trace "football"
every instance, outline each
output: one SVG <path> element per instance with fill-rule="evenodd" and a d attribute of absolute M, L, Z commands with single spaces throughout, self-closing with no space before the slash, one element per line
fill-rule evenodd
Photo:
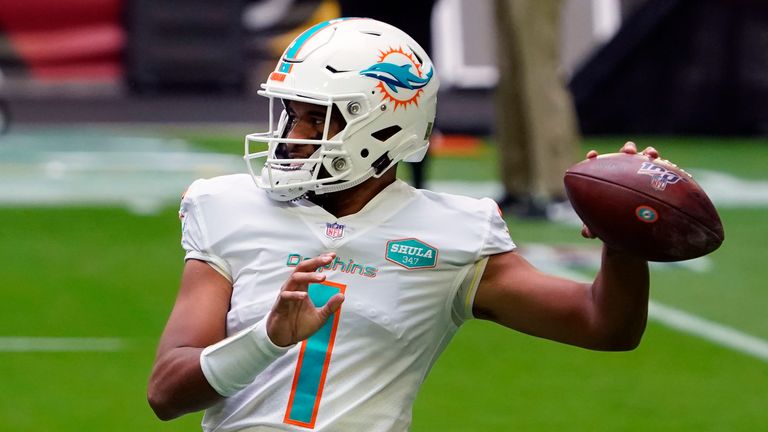
<path fill-rule="evenodd" d="M 687 260 L 705 255 L 717 249 L 724 240 L 723 226 L 716 210 L 708 196 L 689 174 L 670 162 L 660 159 L 653 159 L 641 154 L 612 153 L 602 155 L 577 163 L 567 170 L 564 179 L 567 195 L 575 211 L 591 232 L 611 247 L 654 261 L 666 262 Z"/>

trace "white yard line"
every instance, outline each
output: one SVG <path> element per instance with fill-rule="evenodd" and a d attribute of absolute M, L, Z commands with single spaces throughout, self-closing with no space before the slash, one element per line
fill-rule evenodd
<path fill-rule="evenodd" d="M 0 337 L 0 352 L 114 352 L 124 350 L 128 343 L 123 339 L 119 338 L 82 338 L 60 337 Z"/>
<path fill-rule="evenodd" d="M 711 321 L 672 307 L 651 300 L 649 307 L 649 318 L 668 327 L 706 340 L 721 346 L 768 362 L 768 341 L 750 335 L 730 327 Z"/>
<path fill-rule="evenodd" d="M 738 330 L 652 300 L 649 305 L 649 319 L 670 328 L 708 341 L 722 347 L 768 362 L 768 341 L 761 339 Z M 125 350 L 128 344 L 125 339 L 117 338 L 16 337 L 0 337 L 0 353 L 17 352 L 115 352 Z M 576 273 L 563 274 L 559 272 L 562 276 L 575 278 L 583 280 L 582 276 Z"/>
<path fill-rule="evenodd" d="M 649 319 L 675 330 L 703 339 L 725 348 L 768 362 L 768 341 L 750 335 L 738 330 L 652 300 L 649 306 Z M 0 337 L 0 353 L 18 352 L 115 352 L 125 350 L 128 344 L 125 339 L 117 338 L 14 337 Z M 575 273 L 564 274 L 559 272 L 564 277 L 574 277 L 583 280 L 582 276 Z"/>
<path fill-rule="evenodd" d="M 52 131 L 48 133 L 13 134 L 3 137 L 3 144 L 0 148 L 0 206 L 35 206 L 81 204 L 123 205 L 140 213 L 148 213 L 169 205 L 177 204 L 179 195 L 194 179 L 232 173 L 245 172 L 245 165 L 240 156 L 193 151 L 190 145 L 182 140 L 139 136 L 122 136 L 117 133 L 81 133 L 70 131 Z M 697 179 L 718 207 L 768 207 L 768 181 L 747 180 L 708 170 L 695 170 Z M 475 182 L 435 180 L 427 182 L 430 189 L 440 192 L 447 192 L 477 197 L 499 198 L 504 190 L 498 181 Z M 573 211 L 552 215 L 555 220 L 579 222 Z"/>

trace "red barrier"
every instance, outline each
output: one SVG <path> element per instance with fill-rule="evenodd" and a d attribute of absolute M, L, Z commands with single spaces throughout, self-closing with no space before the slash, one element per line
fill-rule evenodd
<path fill-rule="evenodd" d="M 16 58 L 4 59 L 12 64 L 17 63 L 24 65 L 32 78 L 49 80 L 64 79 L 117 79 L 123 74 L 122 55 L 125 44 L 125 33 L 121 15 L 125 0 L 0 0 L 0 27 L 8 41 Z"/>

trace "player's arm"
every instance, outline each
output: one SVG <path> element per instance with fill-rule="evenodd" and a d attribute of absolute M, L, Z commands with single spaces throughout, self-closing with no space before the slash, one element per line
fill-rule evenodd
<path fill-rule="evenodd" d="M 200 355 L 204 348 L 222 340 L 226 335 L 226 317 L 229 307 L 232 290 L 231 283 L 207 263 L 191 259 L 186 261 L 179 291 L 174 307 L 161 337 L 157 355 L 149 381 L 148 392 L 148 401 L 158 417 L 164 420 L 172 419 L 186 413 L 205 409 L 220 400 L 222 396 L 213 389 L 202 372 L 200 364 Z"/>
<path fill-rule="evenodd" d="M 490 257 L 476 293 L 473 309 L 475 317 L 491 320 L 508 327 L 532 335 L 591 349 L 604 350 L 625 350 L 637 347 L 646 325 L 649 285 L 647 261 L 604 247 L 601 268 L 592 284 L 578 282 L 546 274 L 538 270 L 516 252 L 501 253 Z"/>
<path fill-rule="evenodd" d="M 322 308 L 315 307 L 308 295 L 308 284 L 324 281 L 326 276 L 315 271 L 319 268 L 330 263 L 335 255 L 330 253 L 304 261 L 298 265 L 282 287 L 270 312 L 265 318 L 237 334 L 226 338 L 226 318 L 233 289 L 230 282 L 205 262 L 188 260 L 185 266 L 179 295 L 161 339 L 157 357 L 150 379 L 148 394 L 149 403 L 159 418 L 170 419 L 209 407 L 225 396 L 231 396 L 249 385 L 257 375 L 295 344 L 314 334 L 339 308 L 344 299 L 343 294 L 334 295 Z"/>
<path fill-rule="evenodd" d="M 533 335 L 591 349 L 610 350 L 625 350 L 637 347 L 646 326 L 649 289 L 649 278 L 647 261 L 610 248 L 604 244 L 600 271 L 590 285 L 542 273 L 515 252 L 501 253 L 490 257 L 476 294 L 473 312 L 476 317 L 492 320 L 508 327 Z M 621 152 L 635 154 L 637 150 L 634 143 L 628 142 L 622 147 Z M 648 147 L 642 153 L 652 158 L 658 158 L 659 154 L 654 148 Z M 593 238 L 588 229 L 583 227 L 582 236 Z M 587 158 L 597 157 L 597 151 L 587 152 Z"/>

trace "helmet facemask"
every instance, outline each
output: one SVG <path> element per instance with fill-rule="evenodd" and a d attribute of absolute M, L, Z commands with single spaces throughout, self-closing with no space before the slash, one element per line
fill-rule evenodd
<path fill-rule="evenodd" d="M 276 109 L 275 96 L 269 96 L 270 104 L 270 123 L 268 132 L 248 135 L 245 141 L 245 159 L 250 172 L 260 187 L 268 191 L 271 198 L 281 201 L 297 199 L 323 185 L 343 180 L 349 173 L 346 152 L 342 147 L 342 137 L 346 125 L 342 124 L 341 130 L 331 136 L 332 116 L 338 118 L 333 104 L 308 98 L 280 98 L 283 107 L 279 115 L 275 115 Z M 289 112 L 288 106 L 293 100 L 313 104 L 324 112 L 323 128 L 314 137 L 288 138 L 293 119 Z M 303 157 L 291 157 L 288 152 L 289 146 L 299 146 L 310 145 L 316 148 L 310 155 Z M 266 150 L 253 151 L 259 144 L 266 145 Z M 262 167 L 255 166 L 255 161 L 264 159 Z M 334 170 L 325 169 L 329 159 Z"/>

